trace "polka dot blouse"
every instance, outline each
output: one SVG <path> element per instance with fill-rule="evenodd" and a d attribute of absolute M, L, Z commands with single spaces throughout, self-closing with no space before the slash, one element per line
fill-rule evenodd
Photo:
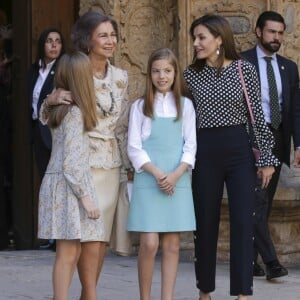
<path fill-rule="evenodd" d="M 197 128 L 206 128 L 232 126 L 243 124 L 249 124 L 249 114 L 238 71 L 238 66 L 237 61 L 233 61 L 232 63 L 225 67 L 217 75 L 217 69 L 207 65 L 200 71 L 190 66 L 183 72 L 185 80 L 192 95 L 196 112 Z M 272 151 L 274 144 L 273 136 L 265 122 L 261 104 L 259 83 L 255 67 L 250 63 L 246 61 L 242 61 L 242 70 L 253 112 L 255 121 L 254 131 L 255 141 L 261 152 L 261 156 L 256 166 L 275 166 L 279 165 L 279 161 L 273 156 Z"/>

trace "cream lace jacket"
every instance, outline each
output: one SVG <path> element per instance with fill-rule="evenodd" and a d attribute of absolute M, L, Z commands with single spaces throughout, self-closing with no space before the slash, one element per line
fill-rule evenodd
<path fill-rule="evenodd" d="M 108 61 L 107 73 L 105 79 L 98 79 L 94 76 L 94 81 L 97 105 L 97 110 L 98 124 L 93 130 L 88 133 L 90 144 L 90 167 L 95 168 L 100 168 L 109 169 L 119 167 L 126 169 L 131 167 L 131 165 L 127 155 L 127 142 L 128 124 L 130 105 L 127 88 L 128 88 L 128 77 L 127 72 L 112 65 Z M 47 124 L 47 110 L 43 104 L 40 111 L 40 119 L 43 124 Z"/>

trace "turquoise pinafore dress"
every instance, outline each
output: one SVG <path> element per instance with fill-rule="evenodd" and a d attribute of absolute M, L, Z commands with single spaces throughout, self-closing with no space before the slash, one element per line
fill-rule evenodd
<path fill-rule="evenodd" d="M 191 231 L 195 230 L 195 218 L 190 177 L 188 171 L 183 174 L 176 184 L 173 195 L 169 196 L 160 190 L 155 179 L 150 173 L 143 171 L 144 172 L 134 174 L 134 178 L 132 196 L 128 216 L 128 231 L 145 232 L 172 232 Z M 182 119 L 175 121 L 175 118 L 155 116 L 151 124 L 151 133 L 147 140 L 143 141 L 143 148 L 148 154 L 152 163 L 161 168 L 164 172 L 168 173 L 176 169 L 181 162 L 182 152 L 184 142 L 182 134 Z"/>

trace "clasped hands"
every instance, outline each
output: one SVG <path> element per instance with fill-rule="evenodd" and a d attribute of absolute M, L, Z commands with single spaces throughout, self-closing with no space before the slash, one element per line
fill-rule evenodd
<path fill-rule="evenodd" d="M 167 173 L 169 174 L 165 174 L 156 179 L 159 187 L 163 192 L 170 196 L 173 195 L 175 186 L 178 179 L 176 175 L 173 173 Z"/>

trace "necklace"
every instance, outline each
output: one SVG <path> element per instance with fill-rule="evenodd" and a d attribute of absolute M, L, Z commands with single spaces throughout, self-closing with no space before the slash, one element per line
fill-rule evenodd
<path fill-rule="evenodd" d="M 107 73 L 107 65 L 105 65 L 105 67 L 103 71 L 98 71 L 94 70 L 93 73 L 94 77 L 96 77 L 98 79 L 104 79 Z"/>
<path fill-rule="evenodd" d="M 96 77 L 98 79 L 104 79 L 104 78 L 106 74 L 106 73 L 99 72 L 95 72 L 93 73 L 94 77 Z"/>
<path fill-rule="evenodd" d="M 112 88 L 110 84 L 102 83 L 101 85 L 101 89 L 99 90 L 105 91 L 103 90 L 109 91 L 109 94 L 111 101 L 110 107 L 107 109 L 106 109 L 101 105 L 101 101 L 100 100 L 98 96 L 97 98 L 96 105 L 101 111 L 104 117 L 107 117 L 113 114 L 115 108 L 115 104 L 116 102 L 115 98 L 113 94 Z"/>
<path fill-rule="evenodd" d="M 106 110 L 101 106 L 100 101 L 97 101 L 97 104 L 96 102 L 98 109 L 99 107 L 102 112 L 104 117 L 107 117 L 111 115 L 114 110 L 115 106 L 115 99 L 114 99 L 112 91 L 110 93 L 111 103 L 110 108 L 107 110 Z"/>

